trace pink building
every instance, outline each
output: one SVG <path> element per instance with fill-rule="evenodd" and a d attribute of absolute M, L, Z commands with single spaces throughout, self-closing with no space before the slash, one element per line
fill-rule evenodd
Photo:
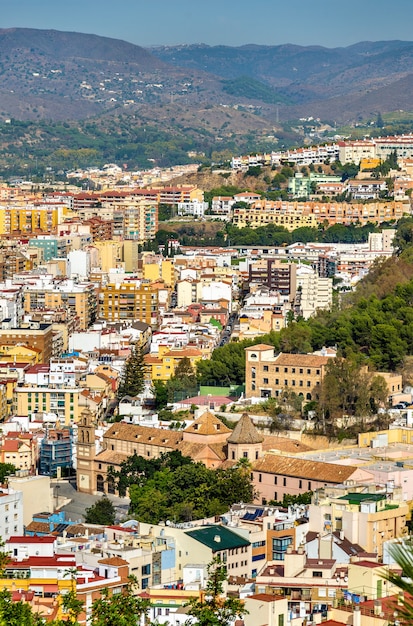
<path fill-rule="evenodd" d="M 360 468 L 304 459 L 295 457 L 281 456 L 273 454 L 268 454 L 254 462 L 252 469 L 254 489 L 258 494 L 256 502 L 265 503 L 271 500 L 282 501 L 285 494 L 295 495 L 352 480 L 356 483 L 369 483 L 374 482 L 374 476 L 369 472 Z"/>

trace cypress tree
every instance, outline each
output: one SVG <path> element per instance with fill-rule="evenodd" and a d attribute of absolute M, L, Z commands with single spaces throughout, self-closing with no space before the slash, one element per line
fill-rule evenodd
<path fill-rule="evenodd" d="M 141 348 L 136 344 L 125 364 L 121 376 L 117 394 L 118 400 L 127 395 L 135 397 L 144 391 L 145 384 L 145 371 L 144 356 Z"/>

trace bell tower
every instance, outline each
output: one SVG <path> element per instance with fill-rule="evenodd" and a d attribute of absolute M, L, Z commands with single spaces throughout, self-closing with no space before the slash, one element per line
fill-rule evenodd
<path fill-rule="evenodd" d="M 78 425 L 78 439 L 76 447 L 77 451 L 77 491 L 87 493 L 94 493 L 95 480 L 94 459 L 96 454 L 95 439 L 95 430 L 94 417 L 90 410 L 86 406 L 81 413 Z"/>

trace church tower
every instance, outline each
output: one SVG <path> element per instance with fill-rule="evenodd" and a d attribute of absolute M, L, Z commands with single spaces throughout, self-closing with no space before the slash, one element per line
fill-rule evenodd
<path fill-rule="evenodd" d="M 95 438 L 95 430 L 94 417 L 89 408 L 84 408 L 80 415 L 80 419 L 78 423 L 78 438 L 76 446 L 77 452 L 77 491 L 91 494 L 96 491 L 95 478 L 94 461 L 96 453 Z"/>
<path fill-rule="evenodd" d="M 262 456 L 262 443 L 264 439 L 252 422 L 248 414 L 244 412 L 227 440 L 228 448 L 228 460 L 237 461 L 242 458 L 248 459 L 251 463 Z"/>

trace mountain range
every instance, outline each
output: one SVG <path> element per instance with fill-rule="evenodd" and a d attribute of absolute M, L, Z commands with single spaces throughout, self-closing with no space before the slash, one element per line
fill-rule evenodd
<path fill-rule="evenodd" d="M 149 104 L 152 109 L 166 103 L 179 103 L 180 108 L 195 110 L 200 107 L 222 105 L 229 108 L 243 108 L 272 122 L 292 119 L 311 116 L 342 123 L 350 122 L 389 111 L 408 108 L 413 95 L 413 42 L 395 41 L 363 42 L 344 48 L 287 45 L 271 46 L 247 45 L 239 47 L 196 45 L 166 46 L 148 49 L 122 41 L 94 35 L 46 30 L 14 28 L 0 30 L 0 117 L 13 117 L 19 119 L 62 119 L 85 118 L 120 109 L 136 111 Z"/>

